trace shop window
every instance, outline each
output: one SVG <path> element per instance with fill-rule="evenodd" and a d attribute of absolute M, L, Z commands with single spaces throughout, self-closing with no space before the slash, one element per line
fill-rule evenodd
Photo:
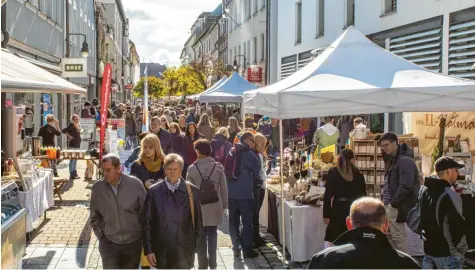
<path fill-rule="evenodd" d="M 296 39 L 295 43 L 298 44 L 300 44 L 302 40 L 302 2 L 297 2 L 296 5 L 296 12 L 295 10 L 296 18 L 296 28 L 295 26 L 296 32 Z"/>

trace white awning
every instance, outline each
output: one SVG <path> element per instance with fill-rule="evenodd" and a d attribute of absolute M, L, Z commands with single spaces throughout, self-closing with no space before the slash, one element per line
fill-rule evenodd
<path fill-rule="evenodd" d="M 1 54 L 1 92 L 10 92 L 23 93 L 27 92 L 46 93 L 79 94 L 87 95 L 87 90 L 76 85 L 35 65 L 13 54 L 7 50 L 2 49 Z"/>

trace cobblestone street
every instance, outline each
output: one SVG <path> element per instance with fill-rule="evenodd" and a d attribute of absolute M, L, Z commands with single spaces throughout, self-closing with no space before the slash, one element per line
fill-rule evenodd
<path fill-rule="evenodd" d="M 42 216 L 35 223 L 28 242 L 26 253 L 23 259 L 23 269 L 103 269 L 98 248 L 98 242 L 89 223 L 89 202 L 91 190 L 94 181 L 86 181 L 82 178 L 73 181 L 69 181 L 63 186 L 61 195 L 62 202 L 55 196 L 55 206 L 46 211 L 46 217 Z M 218 269 L 262 269 L 283 268 L 281 247 L 272 236 L 266 237 L 267 245 L 258 249 L 261 254 L 256 259 L 234 259 L 228 229 L 227 219 L 219 228 L 218 235 Z M 68 178 L 68 171 L 65 163 L 60 165 L 59 174 L 62 177 Z M 84 176 L 85 164 L 78 162 L 78 171 L 80 176 Z M 288 268 L 301 268 L 301 264 L 290 264 Z"/>

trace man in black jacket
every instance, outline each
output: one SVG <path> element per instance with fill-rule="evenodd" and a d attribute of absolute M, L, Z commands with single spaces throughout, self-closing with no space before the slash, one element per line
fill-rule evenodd
<path fill-rule="evenodd" d="M 393 133 L 385 133 L 380 139 L 380 143 L 386 168 L 385 173 L 385 179 L 381 196 L 386 209 L 388 219 L 390 223 L 390 228 L 388 234 L 388 238 L 393 247 L 399 250 L 407 253 L 408 249 L 407 244 L 407 239 L 405 231 L 407 214 L 415 206 L 420 185 L 419 173 L 416 165 L 413 159 L 413 151 L 405 144 L 399 144 L 397 135 Z"/>
<path fill-rule="evenodd" d="M 314 255 L 309 264 L 308 269 L 324 269 L 328 268 L 339 269 L 362 269 L 360 268 L 372 269 L 376 268 L 383 269 L 412 269 L 421 268 L 413 258 L 406 254 L 393 248 L 389 242 L 386 236 L 389 226 L 389 222 L 386 216 L 386 211 L 383 203 L 378 199 L 367 197 L 363 197 L 352 203 L 350 210 L 350 215 L 346 221 L 349 230 L 341 235 L 334 243 L 335 247 L 330 247 Z"/>
<path fill-rule="evenodd" d="M 431 269 L 435 267 L 439 269 L 459 269 L 463 268 L 464 260 L 464 256 L 467 250 L 467 244 L 465 232 L 465 221 L 462 213 L 462 200 L 459 194 L 454 191 L 452 187 L 455 183 L 459 174 L 458 169 L 465 167 L 458 163 L 451 157 L 444 156 L 435 161 L 435 168 L 438 178 L 427 177 L 420 196 L 421 202 L 420 206 L 421 216 L 420 224 L 424 241 L 424 247 L 425 255 L 423 263 L 423 269 Z"/>

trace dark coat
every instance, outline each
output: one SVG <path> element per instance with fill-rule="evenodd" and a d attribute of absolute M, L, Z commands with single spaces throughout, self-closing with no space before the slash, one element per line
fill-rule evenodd
<path fill-rule="evenodd" d="M 328 248 L 314 255 L 309 264 L 308 269 L 420 269 L 419 264 L 410 256 L 402 252 L 393 249 L 385 234 L 378 230 L 370 227 L 361 227 L 346 232 L 339 237 L 334 243 L 335 247 Z"/>
<path fill-rule="evenodd" d="M 48 124 L 47 124 L 42 127 L 39 130 L 38 136 L 42 137 L 43 141 L 43 146 L 50 146 L 54 147 L 55 145 L 54 138 L 55 134 L 57 136 L 61 135 L 61 132 L 57 130 L 56 129 L 56 128 Z"/>
<path fill-rule="evenodd" d="M 154 185 L 148 190 L 145 202 L 145 216 L 143 232 L 143 237 L 144 255 L 154 253 L 157 260 L 157 269 L 189 269 L 194 267 L 195 252 L 199 252 L 204 244 L 204 234 L 202 222 L 202 216 L 200 204 L 195 195 L 193 195 L 194 211 L 194 228 L 191 214 L 190 203 L 185 181 L 182 179 L 178 188 L 174 193 L 167 188 L 166 179 Z M 198 194 L 199 189 L 192 185 L 192 194 Z"/>
<path fill-rule="evenodd" d="M 237 179 L 227 179 L 228 187 L 228 199 L 254 199 L 254 188 L 263 183 L 261 182 L 260 175 L 261 165 L 257 156 L 254 151 L 250 149 L 247 145 L 239 143 L 235 143 L 235 148 L 236 154 L 235 173 L 237 173 Z"/>
<path fill-rule="evenodd" d="M 195 139 L 190 138 L 192 137 L 186 136 L 184 138 L 185 145 L 184 150 L 185 150 L 184 153 L 183 159 L 184 157 L 184 162 L 186 165 L 190 165 L 197 160 L 197 155 L 193 147 L 194 142 L 200 139 L 205 137 L 199 133 L 196 137 L 195 135 Z"/>
<path fill-rule="evenodd" d="M 210 157 L 214 158 L 216 154 L 222 145 L 224 144 L 224 152 L 226 156 L 228 154 L 232 147 L 232 145 L 224 135 L 220 134 L 216 134 L 211 141 L 211 153 Z M 218 162 L 220 162 L 219 159 Z"/>
<path fill-rule="evenodd" d="M 130 173 L 130 175 L 137 177 L 140 180 L 145 184 L 146 181 L 150 179 L 156 180 L 165 178 L 164 177 L 164 170 L 162 165 L 162 167 L 159 171 L 155 172 L 149 172 L 145 166 L 145 165 L 136 160 L 132 165 Z"/>
<path fill-rule="evenodd" d="M 350 207 L 354 200 L 360 197 L 366 196 L 366 186 L 364 176 L 355 168 L 353 171 L 353 181 L 346 181 L 341 175 L 337 168 L 335 167 L 329 170 L 328 175 L 328 179 L 326 183 L 323 208 L 323 218 L 330 218 L 330 222 L 326 230 L 325 241 L 334 242 L 342 233 L 347 231 L 346 219 L 349 215 Z"/>
<path fill-rule="evenodd" d="M 124 164 L 125 167 L 129 167 L 129 165 L 138 159 L 138 156 L 140 152 L 141 148 L 140 146 L 139 146 L 135 148 L 127 160 Z"/>
<path fill-rule="evenodd" d="M 66 128 L 62 130 L 63 133 L 67 133 L 73 137 L 73 139 L 70 139 L 68 145 L 68 147 L 73 148 L 80 148 L 81 141 L 80 132 L 75 128 L 74 124 L 70 123 Z"/>
<path fill-rule="evenodd" d="M 405 222 L 409 211 L 415 206 L 420 186 L 420 181 L 418 169 L 413 159 L 414 157 L 412 150 L 405 144 L 401 144 L 399 147 L 398 152 L 396 157 L 386 165 L 387 168 L 385 174 L 389 181 L 389 188 L 391 197 L 390 205 L 398 209 L 397 222 L 401 223 Z"/>
<path fill-rule="evenodd" d="M 185 153 L 185 139 L 183 134 L 181 132 L 180 134 L 174 133 L 175 134 L 171 134 L 172 138 L 173 149 L 173 153 L 180 155 L 182 157 L 184 157 Z"/>
<path fill-rule="evenodd" d="M 173 153 L 173 146 L 172 137 L 170 133 L 168 131 L 161 128 L 160 127 L 160 131 L 156 134 L 160 140 L 160 143 L 163 151 L 165 155 L 167 155 L 171 153 Z"/>

